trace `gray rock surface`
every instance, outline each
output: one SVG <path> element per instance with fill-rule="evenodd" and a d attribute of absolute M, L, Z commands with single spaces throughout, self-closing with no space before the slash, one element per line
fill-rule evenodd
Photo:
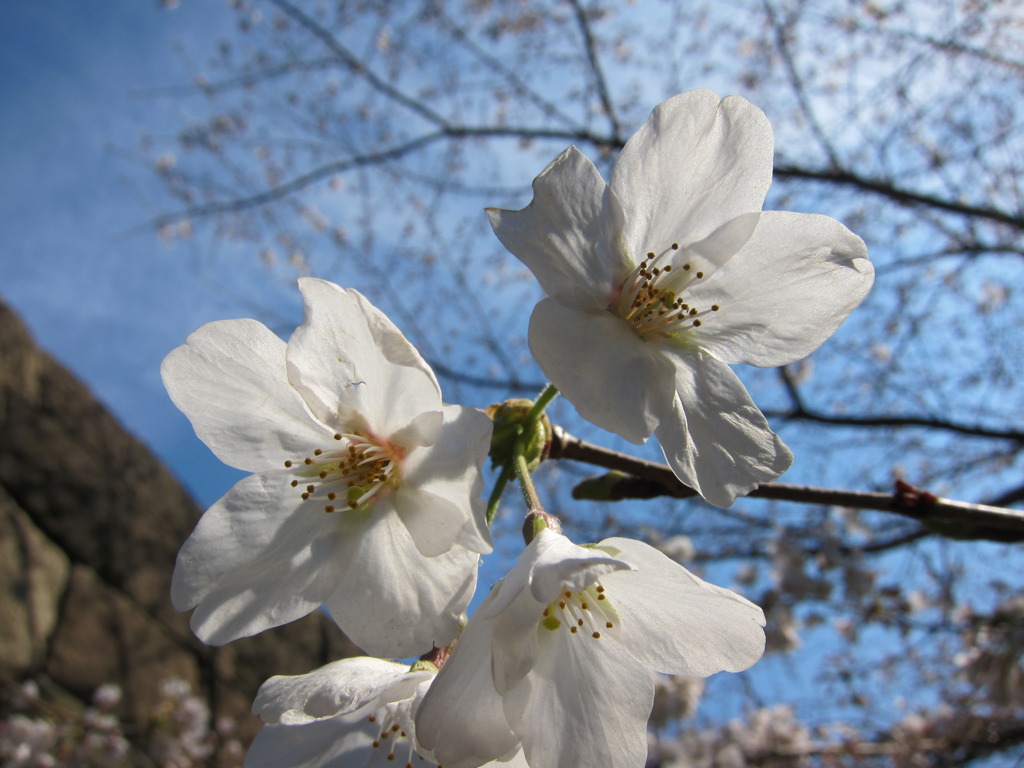
<path fill-rule="evenodd" d="M 118 683 L 125 693 L 118 712 L 134 737 L 144 740 L 160 682 L 175 675 L 188 681 L 208 699 L 214 718 L 227 716 L 238 719 L 243 735 L 250 738 L 260 725 L 248 710 L 260 682 L 274 674 L 298 674 L 359 651 L 328 620 L 319 615 L 219 648 L 206 647 L 189 632 L 187 615 L 177 613 L 170 604 L 169 587 L 176 553 L 202 512 L 172 475 L 139 440 L 128 434 L 80 381 L 36 346 L 20 319 L 0 301 L 0 659 L 0 681 L 9 693 L 21 680 L 36 679 L 84 703 L 101 683 Z"/>

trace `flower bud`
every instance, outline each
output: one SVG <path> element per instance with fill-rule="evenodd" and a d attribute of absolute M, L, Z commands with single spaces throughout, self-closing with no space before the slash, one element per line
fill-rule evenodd
<path fill-rule="evenodd" d="M 551 441 L 551 423 L 545 412 L 527 425 L 526 418 L 535 404 L 532 400 L 517 398 L 490 406 L 485 412 L 491 417 L 494 423 L 490 454 L 493 466 L 508 466 L 513 460 L 517 452 L 522 452 L 531 472 L 547 457 Z"/>

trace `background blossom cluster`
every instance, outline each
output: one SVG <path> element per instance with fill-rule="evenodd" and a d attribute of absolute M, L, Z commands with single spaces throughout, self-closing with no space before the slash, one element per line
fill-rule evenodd
<path fill-rule="evenodd" d="M 529 477 L 539 413 L 559 390 L 585 418 L 638 444 L 654 434 L 678 478 L 719 507 L 786 470 L 792 458 L 727 364 L 783 365 L 806 355 L 827 338 L 867 293 L 874 275 L 863 242 L 832 218 L 760 211 L 771 178 L 772 134 L 764 115 L 743 99 L 694 90 L 661 104 L 624 148 L 608 184 L 574 147 L 561 154 L 534 182 L 534 201 L 522 211 L 488 211 L 496 234 L 534 273 L 547 293 L 531 318 L 530 348 L 553 383 L 524 415 L 511 410 L 498 463 L 517 475 L 527 501 L 526 550 L 461 628 L 475 588 L 479 556 L 490 551 L 495 494 L 485 510 L 482 470 L 490 448 L 491 421 L 478 411 L 444 403 L 433 371 L 389 319 L 357 292 L 309 278 L 300 280 L 306 318 L 286 343 L 254 320 L 223 321 L 202 327 L 164 361 L 162 374 L 170 395 L 217 457 L 249 474 L 208 510 L 179 554 L 171 595 L 178 609 L 196 608 L 191 624 L 202 640 L 220 644 L 294 620 L 323 605 L 344 632 L 371 656 L 342 660 L 302 676 L 270 678 L 253 705 L 267 723 L 249 754 L 248 765 L 360 765 L 378 755 L 412 764 L 413 758 L 464 768 L 497 762 L 541 768 L 588 764 L 642 765 L 647 757 L 647 722 L 655 702 L 656 672 L 698 677 L 749 668 L 764 652 L 763 611 L 732 591 L 708 584 L 647 544 L 619 537 L 582 547 L 562 535 L 558 521 L 545 512 Z M 383 659 L 420 656 L 410 668 Z"/>

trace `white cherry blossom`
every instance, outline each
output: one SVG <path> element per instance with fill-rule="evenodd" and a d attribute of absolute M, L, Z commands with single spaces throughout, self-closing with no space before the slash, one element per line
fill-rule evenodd
<path fill-rule="evenodd" d="M 624 538 L 609 538 L 592 547 L 581 547 L 545 528 L 534 538 L 507 577 L 499 583 L 472 617 L 419 709 L 416 724 L 419 741 L 446 768 L 471 768 L 509 752 L 520 744 L 531 768 L 596 765 L 627 768 L 643 766 L 647 751 L 646 726 L 653 705 L 655 672 L 703 677 L 722 670 L 739 671 L 758 661 L 764 649 L 764 617 L 761 609 L 733 592 L 706 583 L 647 544 Z"/>
<path fill-rule="evenodd" d="M 760 211 L 772 177 L 773 135 L 765 114 L 743 99 L 699 89 L 664 101 L 624 147 L 607 185 L 594 165 L 573 146 L 562 153 L 533 181 L 534 200 L 521 211 L 489 209 L 490 221 L 500 241 L 534 273 L 547 295 L 533 311 L 529 333 L 530 348 L 544 372 L 584 418 L 637 444 L 655 433 L 675 474 L 712 504 L 727 506 L 761 482 L 776 478 L 791 465 L 792 455 L 771 429 L 728 364 L 780 366 L 805 357 L 829 337 L 869 291 L 874 276 L 863 241 L 835 220 L 824 216 Z"/>
<path fill-rule="evenodd" d="M 252 709 L 266 724 L 253 742 L 245 762 L 246 768 L 361 768 L 390 765 L 406 768 L 436 768 L 431 755 L 417 746 L 413 718 L 436 673 L 436 666 L 420 662 L 412 666 L 368 657 L 357 657 L 337 661 L 305 675 L 272 677 L 261 686 Z M 520 751 L 507 762 L 495 763 L 495 768 L 528 768 Z"/>
<path fill-rule="evenodd" d="M 206 512 L 179 553 L 172 584 L 172 599 L 179 611 L 195 607 L 191 627 L 204 642 L 220 644 L 295 620 L 325 604 L 343 631 L 365 651 L 383 656 L 410 657 L 450 643 L 474 590 L 479 556 L 492 548 L 484 519 L 481 468 L 489 447 L 491 420 L 476 410 L 442 404 L 439 386 L 430 368 L 393 324 L 361 295 L 320 280 L 300 280 L 306 317 L 287 344 L 255 320 L 229 320 L 203 325 L 165 359 L 161 372 L 172 400 L 189 417 L 199 437 L 227 464 L 251 472 Z"/>

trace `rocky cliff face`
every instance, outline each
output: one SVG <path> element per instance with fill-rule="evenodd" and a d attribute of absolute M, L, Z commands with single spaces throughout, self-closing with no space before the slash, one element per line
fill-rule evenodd
<path fill-rule="evenodd" d="M 248 710 L 259 683 L 272 674 L 298 674 L 357 651 L 329 621 L 318 615 L 221 648 L 204 647 L 188 630 L 188 616 L 176 613 L 170 603 L 169 586 L 176 553 L 202 512 L 175 479 L 141 442 L 130 436 L 74 376 L 36 346 L 18 316 L 0 302 L 0 681 L 8 691 L 22 679 L 41 679 L 57 690 L 85 702 L 102 683 L 118 683 L 125 693 L 118 712 L 131 733 L 144 740 L 162 679 L 181 677 L 208 698 L 213 715 L 237 718 L 246 737 L 260 727 Z"/>

